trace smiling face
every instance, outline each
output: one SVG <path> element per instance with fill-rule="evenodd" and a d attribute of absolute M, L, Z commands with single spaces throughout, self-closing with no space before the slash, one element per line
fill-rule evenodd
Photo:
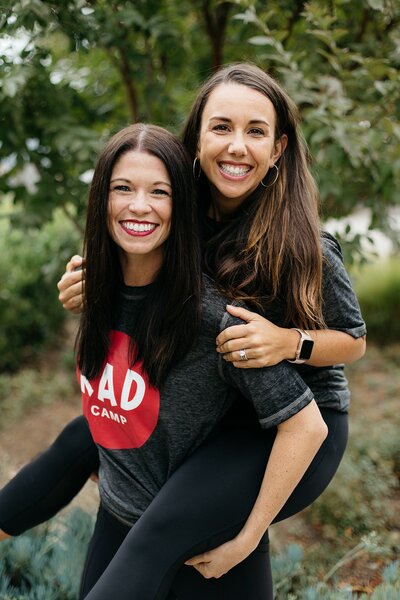
<path fill-rule="evenodd" d="M 145 285 L 153 280 L 163 261 L 163 246 L 169 235 L 172 215 L 172 190 L 170 178 L 163 162 L 158 158 L 145 152 L 137 151 L 128 151 L 121 156 L 114 166 L 111 177 L 108 207 L 109 233 L 119 248 L 125 283 L 132 285 Z"/>
<path fill-rule="evenodd" d="M 220 215 L 226 215 L 234 212 L 247 197 L 256 189 L 271 167 L 276 162 L 286 146 L 286 136 L 282 136 L 279 140 L 275 139 L 276 114 L 272 103 L 264 94 L 244 85 L 233 83 L 219 84 L 211 93 L 203 110 L 197 154 L 203 171 L 208 179 L 215 207 Z"/>

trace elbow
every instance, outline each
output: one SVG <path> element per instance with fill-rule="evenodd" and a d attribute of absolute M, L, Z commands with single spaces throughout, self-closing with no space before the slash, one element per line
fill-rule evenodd
<path fill-rule="evenodd" d="M 353 347 L 352 354 L 348 361 L 346 361 L 348 365 L 349 364 L 356 361 L 360 359 L 365 355 L 366 349 L 366 336 L 361 337 L 353 340 Z"/>
<path fill-rule="evenodd" d="M 360 354 L 359 358 L 361 358 L 365 355 L 366 349 L 366 335 L 365 335 L 360 338 Z"/>
<path fill-rule="evenodd" d="M 327 424 L 325 422 L 321 416 L 321 421 L 318 426 L 318 431 L 315 432 L 316 437 L 319 441 L 319 445 L 320 445 L 324 442 L 327 437 L 329 432 Z"/>
<path fill-rule="evenodd" d="M 309 439 L 311 440 L 313 445 L 315 445 L 316 451 L 321 446 L 327 437 L 329 432 L 328 427 L 320 412 L 318 418 L 314 419 L 308 430 Z"/>

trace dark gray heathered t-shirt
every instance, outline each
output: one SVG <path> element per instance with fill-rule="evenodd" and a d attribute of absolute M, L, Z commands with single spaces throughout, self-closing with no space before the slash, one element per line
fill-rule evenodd
<path fill-rule="evenodd" d="M 234 401 L 237 391 L 254 405 L 261 426 L 267 428 L 275 426 L 297 413 L 312 400 L 313 394 L 291 364 L 283 362 L 273 367 L 258 369 L 237 369 L 219 357 L 215 349 L 215 339 L 222 329 L 239 321 L 224 311 L 227 301 L 216 291 L 211 281 L 205 276 L 202 304 L 202 319 L 199 336 L 191 350 L 171 371 L 163 388 L 158 391 L 150 386 L 140 364 L 129 369 L 128 356 L 129 339 L 125 332 L 142 299 L 143 289 L 137 294 L 134 288 L 125 288 L 120 298 L 115 328 L 111 334 L 111 347 L 106 366 L 101 376 L 95 380 L 81 379 L 84 412 L 100 454 L 100 496 L 104 507 L 123 521 L 132 524 L 137 520 L 166 481 L 185 459 L 192 452 L 208 437 Z"/>
<path fill-rule="evenodd" d="M 366 335 L 366 327 L 362 317 L 358 301 L 343 263 L 343 259 L 340 246 L 332 235 L 325 233 L 322 239 L 322 246 L 324 258 L 323 277 L 323 312 L 326 324 L 329 329 L 342 331 L 357 339 Z M 314 367 L 305 364 L 296 366 L 298 372 L 313 392 L 318 405 L 328 408 L 332 408 L 345 412 L 349 409 L 350 398 L 350 392 L 342 363 L 326 367 Z"/>

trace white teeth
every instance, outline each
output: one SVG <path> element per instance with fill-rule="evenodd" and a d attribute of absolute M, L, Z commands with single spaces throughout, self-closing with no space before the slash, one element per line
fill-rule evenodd
<path fill-rule="evenodd" d="M 242 176 L 249 172 L 251 167 L 250 167 L 220 163 L 220 168 L 226 173 L 232 176 Z"/>
<path fill-rule="evenodd" d="M 122 223 L 124 227 L 124 228 L 137 232 L 147 232 L 155 229 L 157 225 L 153 224 L 145 224 L 129 222 L 124 222 Z"/>

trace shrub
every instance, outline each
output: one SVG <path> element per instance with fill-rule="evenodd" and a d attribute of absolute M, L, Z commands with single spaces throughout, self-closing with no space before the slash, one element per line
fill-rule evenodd
<path fill-rule="evenodd" d="M 395 494 L 398 488 L 398 465 L 400 446 L 398 431 L 399 424 L 395 417 L 392 422 L 382 422 L 374 429 L 370 423 L 362 421 L 354 423 L 350 443 L 341 465 L 332 482 L 325 492 L 309 509 L 313 523 L 322 526 L 326 535 L 331 532 L 335 536 L 346 531 L 358 535 L 390 526 L 395 517 Z M 367 430 L 369 435 L 364 435 Z"/>
<path fill-rule="evenodd" d="M 357 276 L 356 289 L 363 316 L 367 324 L 368 336 L 369 341 L 373 341 L 382 344 L 387 344 L 393 342 L 400 342 L 400 320 L 398 316 L 400 312 L 400 258 L 393 258 L 384 262 L 368 264 L 361 268 Z"/>
<path fill-rule="evenodd" d="M 88 545 L 93 529 L 93 518 L 80 509 L 74 509 L 62 517 L 57 518 L 18 537 L 0 543 L 0 599 L 5 600 L 77 600 L 79 584 Z M 309 560 L 300 546 L 291 543 L 281 554 L 272 557 L 272 566 L 276 600 L 344 600 L 367 599 L 366 595 L 357 596 L 353 594 L 350 588 L 343 589 L 327 583 L 329 575 L 323 581 L 323 574 L 310 576 Z M 384 568 L 381 582 L 370 596 L 370 600 L 398 600 L 400 588 L 400 562 L 396 561 Z M 332 567 L 330 572 L 337 572 L 347 561 L 347 557 L 355 555 L 354 551 L 342 557 L 338 563 Z"/>
<path fill-rule="evenodd" d="M 11 539 L 0 544 L 0 597 L 4 600 L 12 599 L 25 600 L 76 600 L 78 596 L 79 584 L 88 545 L 93 530 L 93 518 L 79 509 L 74 509 L 65 517 L 59 518 L 45 525 L 31 530 L 25 534 Z"/>
<path fill-rule="evenodd" d="M 0 219 L 0 371 L 15 371 L 24 361 L 32 356 L 32 352 L 46 342 L 51 340 L 65 318 L 65 314 L 59 305 L 56 284 L 64 268 L 65 263 L 78 246 L 78 233 L 67 219 L 58 214 L 55 219 L 40 230 L 25 230 L 11 227 L 10 221 L 4 217 Z"/>

